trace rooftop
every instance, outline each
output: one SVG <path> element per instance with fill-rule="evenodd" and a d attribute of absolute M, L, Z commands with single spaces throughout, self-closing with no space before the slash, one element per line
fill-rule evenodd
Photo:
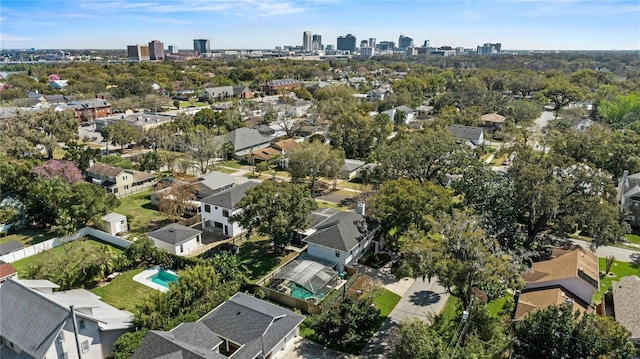
<path fill-rule="evenodd" d="M 202 233 L 200 230 L 195 229 L 188 227 L 182 225 L 177 223 L 173 223 L 168 225 L 154 231 L 148 234 L 149 237 L 168 243 L 176 245 L 186 241 Z"/>
<path fill-rule="evenodd" d="M 640 277 L 634 275 L 621 278 L 618 282 L 612 282 L 615 319 L 627 329 L 631 332 L 631 338 L 640 340 Z"/>

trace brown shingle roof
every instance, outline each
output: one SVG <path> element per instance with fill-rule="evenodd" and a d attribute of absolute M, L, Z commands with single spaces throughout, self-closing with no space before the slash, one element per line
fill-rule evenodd
<path fill-rule="evenodd" d="M 251 153 L 255 159 L 263 160 L 267 160 L 282 154 L 279 150 L 272 148 L 268 147 L 266 148 L 252 151 Z"/>
<path fill-rule="evenodd" d="M 590 312 L 594 310 L 587 306 L 583 306 L 581 301 L 576 297 L 573 297 L 570 293 L 562 291 L 560 288 L 551 288 L 523 293 L 519 297 L 514 318 L 516 320 L 521 320 L 528 314 L 534 311 L 541 310 L 553 305 L 557 306 L 562 304 L 569 300 L 573 307 L 573 311 Z"/>
<path fill-rule="evenodd" d="M 4 263 L 0 264 L 0 279 L 3 278 L 4 278 L 15 273 L 17 273 L 17 270 L 13 267 L 11 263 Z"/>
<path fill-rule="evenodd" d="M 294 151 L 300 146 L 298 142 L 297 143 L 294 139 L 290 138 L 282 141 L 279 141 L 273 144 L 273 147 L 279 150 L 283 150 L 286 152 L 292 152 Z"/>
<path fill-rule="evenodd" d="M 531 271 L 524 275 L 525 282 L 532 283 L 544 282 L 573 277 L 580 277 L 580 271 L 597 283 L 599 279 L 598 264 L 597 257 L 592 253 L 580 247 L 577 247 L 572 250 L 552 259 L 540 262 L 534 263 Z"/>
<path fill-rule="evenodd" d="M 496 113 L 489 113 L 491 114 L 486 114 L 481 117 L 481 120 L 485 122 L 502 123 L 504 123 L 506 119 L 506 117 L 498 114 Z"/>
<path fill-rule="evenodd" d="M 125 170 L 119 167 L 115 167 L 104 163 L 96 162 L 91 167 L 87 169 L 87 172 L 108 177 L 116 177 Z"/>

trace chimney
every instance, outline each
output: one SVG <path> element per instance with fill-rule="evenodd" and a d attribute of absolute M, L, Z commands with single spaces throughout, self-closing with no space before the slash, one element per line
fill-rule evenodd
<path fill-rule="evenodd" d="M 365 203 L 363 202 L 358 202 L 356 208 L 356 213 L 361 214 L 359 215 L 365 216 Z"/>
<path fill-rule="evenodd" d="M 629 171 L 624 169 L 622 178 L 619 183 L 618 190 L 618 202 L 621 206 L 625 204 L 624 197 L 624 193 L 628 187 L 628 184 L 627 186 Z"/>

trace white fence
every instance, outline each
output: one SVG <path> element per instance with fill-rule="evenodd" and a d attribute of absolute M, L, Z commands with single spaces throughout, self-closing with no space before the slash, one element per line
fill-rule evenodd
<path fill-rule="evenodd" d="M 23 248 L 7 254 L 0 256 L 0 260 L 6 263 L 11 263 L 36 254 L 46 250 L 50 249 L 67 242 L 73 241 L 86 236 L 91 236 L 103 241 L 125 249 L 133 243 L 131 242 L 91 227 L 84 227 L 74 234 L 69 236 L 50 239 L 28 247 Z"/>

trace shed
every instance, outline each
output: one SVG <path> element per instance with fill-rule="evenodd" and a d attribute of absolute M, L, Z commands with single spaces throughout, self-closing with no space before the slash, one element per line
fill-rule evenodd
<path fill-rule="evenodd" d="M 128 228 L 127 219 L 125 215 L 120 214 L 112 212 L 102 217 L 102 226 L 104 231 L 112 235 L 115 235 L 119 233 L 127 232 Z"/>

